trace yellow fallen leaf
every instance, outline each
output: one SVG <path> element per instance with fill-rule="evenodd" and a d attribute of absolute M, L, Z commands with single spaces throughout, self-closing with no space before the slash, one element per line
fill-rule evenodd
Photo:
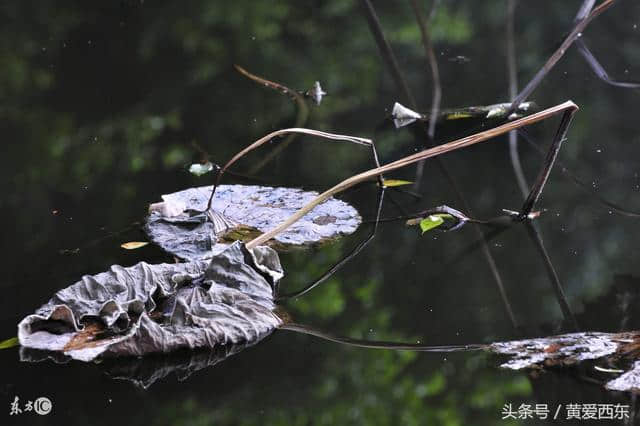
<path fill-rule="evenodd" d="M 453 120 L 467 118 L 472 118 L 473 116 L 472 114 L 465 112 L 454 112 L 447 115 L 446 115 L 445 119 L 448 120 Z"/>
<path fill-rule="evenodd" d="M 390 179 L 385 179 L 384 182 L 384 187 L 394 187 L 398 186 L 409 185 L 413 183 L 414 182 L 404 180 Z"/>
<path fill-rule="evenodd" d="M 19 341 L 17 337 L 14 337 L 0 342 L 0 349 L 5 349 L 20 345 L 19 344 Z"/>
<path fill-rule="evenodd" d="M 150 243 L 146 242 L 132 241 L 134 242 L 129 242 L 121 244 L 121 247 L 128 250 L 131 250 L 140 248 Z"/>

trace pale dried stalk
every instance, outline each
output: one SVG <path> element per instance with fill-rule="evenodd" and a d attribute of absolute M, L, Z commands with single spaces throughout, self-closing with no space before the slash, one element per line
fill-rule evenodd
<path fill-rule="evenodd" d="M 321 137 L 333 140 L 341 140 L 371 147 L 374 159 L 376 165 L 379 166 L 379 162 L 373 141 L 369 139 L 345 135 L 336 134 L 303 128 L 290 128 L 274 131 L 259 139 L 236 154 L 222 167 L 217 176 L 216 181 L 207 205 L 207 211 L 210 209 L 216 189 L 224 172 L 238 160 L 249 152 L 268 142 L 276 137 L 288 134 L 297 133 Z"/>
<path fill-rule="evenodd" d="M 577 110 L 578 106 L 571 101 L 567 101 L 563 103 L 523 118 L 509 122 L 497 127 L 419 152 L 380 167 L 375 168 L 350 177 L 324 192 L 299 210 L 280 225 L 245 244 L 247 248 L 253 248 L 269 240 L 285 230 L 308 213 L 314 208 L 334 195 L 362 182 L 385 173 L 401 168 L 419 161 L 446 153 L 484 141 L 524 126 L 539 122 L 566 110 Z M 247 150 L 260 141 L 258 141 L 246 149 Z"/>

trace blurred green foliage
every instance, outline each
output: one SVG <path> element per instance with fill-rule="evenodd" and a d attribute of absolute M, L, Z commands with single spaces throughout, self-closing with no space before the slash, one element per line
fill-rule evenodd
<path fill-rule="evenodd" d="M 0 127 L 3 143 L 0 213 L 11 227 L 3 239 L 5 286 L 27 288 L 30 300 L 11 301 L 10 326 L 37 301 L 84 273 L 105 270 L 109 264 L 143 260 L 123 256 L 112 239 L 70 261 L 57 255 L 59 249 L 78 246 L 100 233 L 97 228 L 120 229 L 139 219 L 160 194 L 209 182 L 189 175 L 185 169 L 204 156 L 219 164 L 264 133 L 294 124 L 297 106 L 280 93 L 261 87 L 234 72 L 233 64 L 298 90 L 306 90 L 318 79 L 330 95 L 312 109 L 308 127 L 376 138 L 383 163 L 423 147 L 409 132 L 392 132 L 379 125 L 398 96 L 355 0 L 254 1 L 45 1 L 0 1 Z M 263 374 L 273 382 L 265 392 L 258 378 L 238 384 L 229 394 L 213 382 L 191 392 L 187 381 L 174 396 L 163 397 L 150 391 L 144 398 L 158 399 L 158 406 L 132 416 L 144 424 L 430 424 L 461 425 L 497 424 L 502 404 L 532 397 L 532 385 L 524 375 L 499 372 L 480 353 L 450 356 L 342 348 L 287 333 L 291 352 L 303 360 L 288 360 L 282 338 L 265 352 L 274 367 L 302 363 L 304 373 Z M 434 232 L 421 237 L 396 222 L 380 229 L 373 243 L 344 270 L 307 295 L 284 305 L 296 322 L 307 323 L 356 338 L 444 344 L 509 338 L 514 335 L 484 259 L 476 252 L 464 255 L 475 239 L 467 229 L 445 238 Z M 623 115 L 638 108 L 635 95 L 601 85 L 577 56 L 570 53 L 532 97 L 543 107 L 572 98 L 582 106 L 561 156 L 592 181 L 614 179 L 606 194 L 616 200 L 638 199 L 628 158 L 637 158 L 638 133 Z M 503 48 L 505 1 L 448 1 L 441 2 L 430 28 L 442 74 L 444 107 L 486 104 L 507 100 L 507 87 Z M 543 201 L 550 209 L 542 226 L 562 264 L 561 276 L 574 304 L 605 292 L 611 270 L 633 270 L 633 261 L 640 253 L 623 222 L 588 215 L 598 208 L 569 182 L 553 175 Z M 519 317 L 535 324 L 562 320 L 544 270 L 525 236 L 514 231 L 491 243 Z M 308 187 L 325 187 L 372 164 L 369 153 L 354 146 L 315 143 L 301 137 L 256 179 Z M 449 164 L 475 207 L 485 216 L 519 204 L 504 143 L 497 143 L 454 156 Z M 535 73 L 569 26 L 580 2 L 548 2 L 541 8 L 537 2 L 519 2 L 516 19 L 520 84 Z M 423 112 L 430 108 L 431 81 L 410 3 L 374 1 L 384 30 Z M 585 35 L 596 53 L 603 54 L 612 74 L 621 76 L 638 55 L 638 37 L 628 35 L 639 7 L 628 2 L 603 15 Z M 287 290 L 303 286 L 319 276 L 353 247 L 354 238 L 315 251 L 284 254 Z M 411 210 L 449 203 L 456 207 L 452 189 L 435 167 L 427 166 L 425 178 L 430 184 L 419 202 L 394 191 L 390 194 Z M 372 192 L 349 195 L 370 219 Z M 535 177 L 540 158 L 523 148 L 526 172 Z M 475 129 L 437 129 L 439 142 Z M 547 142 L 556 124 L 544 124 L 533 133 Z M 266 152 L 261 150 L 237 166 L 240 172 Z M 75 406 L 78 419 L 95 415 Z M 393 203 L 384 210 L 390 217 L 399 214 Z M 454 61 L 460 54 L 471 60 L 464 64 Z M 154 261 L 171 260 L 156 252 Z M 596 154 L 601 144 L 611 148 Z M 355 238 L 363 238 L 368 225 Z"/>

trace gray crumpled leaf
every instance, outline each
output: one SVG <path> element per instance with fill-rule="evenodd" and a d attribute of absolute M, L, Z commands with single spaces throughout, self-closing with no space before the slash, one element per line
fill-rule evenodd
<path fill-rule="evenodd" d="M 265 337 L 282 323 L 275 313 L 274 292 L 283 272 L 276 252 L 268 247 L 261 246 L 249 251 L 241 242 L 236 242 L 207 262 L 201 261 L 178 264 L 149 265 L 143 262 L 127 268 L 113 266 L 109 272 L 84 277 L 78 282 L 58 292 L 44 305 L 33 314 L 23 319 L 18 326 L 18 337 L 23 348 L 61 352 L 74 359 L 89 361 L 101 356 L 143 355 L 150 353 L 167 353 L 177 349 L 214 348 L 220 345 L 253 343 Z M 86 338 L 86 333 L 90 326 L 98 327 L 98 331 Z"/>
<path fill-rule="evenodd" d="M 490 347 L 493 352 L 510 356 L 510 360 L 500 366 L 502 367 L 516 370 L 538 366 L 545 362 L 549 363 L 566 365 L 599 358 L 615 353 L 619 345 L 614 341 L 609 333 L 588 332 L 586 333 L 576 333 L 550 337 L 515 341 L 493 343 Z"/>
<path fill-rule="evenodd" d="M 636 332 L 610 333 L 596 332 L 583 332 L 540 338 L 515 341 L 499 342 L 489 345 L 489 349 L 496 354 L 509 356 L 509 360 L 501 365 L 502 368 L 517 370 L 528 368 L 538 368 L 568 366 L 590 361 L 601 361 L 618 363 L 630 357 L 637 359 L 638 345 L 640 341 L 640 334 Z M 616 378 L 607 382 L 604 386 L 610 390 L 633 392 L 640 393 L 640 361 L 634 361 L 630 369 Z"/>
<path fill-rule="evenodd" d="M 630 391 L 636 393 L 640 393 L 640 361 L 636 361 L 630 370 L 621 375 L 615 379 L 608 382 L 605 386 L 608 390 L 621 391 Z"/>
<path fill-rule="evenodd" d="M 197 213 L 206 209 L 207 202 L 211 192 L 212 186 L 193 188 L 162 196 L 163 202 L 152 204 L 145 228 L 151 240 L 168 252 L 182 259 L 189 260 L 207 259 L 227 247 L 231 243 L 219 237 L 239 224 L 256 230 L 257 234 L 268 231 L 283 222 L 290 216 L 317 196 L 316 192 L 292 188 L 237 185 L 221 185 L 216 190 L 209 221 L 204 214 Z M 361 218 L 356 209 L 347 203 L 333 197 L 318 206 L 274 239 L 276 248 L 315 244 L 344 235 L 353 233 L 361 223 Z"/>

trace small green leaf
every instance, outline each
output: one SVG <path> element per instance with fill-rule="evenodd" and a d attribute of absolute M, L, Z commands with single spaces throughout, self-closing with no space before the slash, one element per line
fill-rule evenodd
<path fill-rule="evenodd" d="M 414 182 L 403 180 L 391 179 L 388 179 L 384 180 L 384 188 L 393 187 L 406 185 L 410 185 Z"/>
<path fill-rule="evenodd" d="M 442 218 L 435 215 L 430 215 L 420 221 L 420 227 L 422 231 L 423 234 L 428 231 L 441 225 L 444 221 Z"/>
<path fill-rule="evenodd" d="M 206 162 L 208 163 L 202 164 L 196 163 L 191 165 L 189 168 L 189 172 L 197 176 L 201 176 L 213 170 L 213 164 L 210 162 Z"/>
<path fill-rule="evenodd" d="M 1 342 L 0 343 L 0 349 L 6 349 L 17 346 L 19 345 L 19 341 L 17 337 L 13 337 L 8 339 Z"/>
<path fill-rule="evenodd" d="M 445 220 L 453 219 L 453 216 L 449 214 L 435 214 L 427 216 L 420 221 L 420 227 L 423 234 L 428 231 L 437 227 L 444 223 Z"/>

